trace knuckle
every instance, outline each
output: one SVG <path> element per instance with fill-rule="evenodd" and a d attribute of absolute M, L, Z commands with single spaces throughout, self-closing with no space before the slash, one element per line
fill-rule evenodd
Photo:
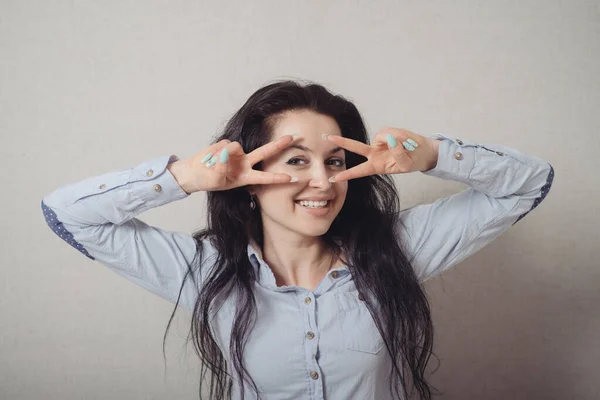
<path fill-rule="evenodd" d="M 237 142 L 231 142 L 229 146 L 230 146 L 230 150 L 234 151 L 238 151 L 242 150 L 243 151 L 242 147 L 239 142 L 235 141 Z"/>

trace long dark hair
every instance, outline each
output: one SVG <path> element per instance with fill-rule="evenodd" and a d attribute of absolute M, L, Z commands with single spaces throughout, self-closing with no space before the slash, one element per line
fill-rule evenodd
<path fill-rule="evenodd" d="M 417 389 L 418 399 L 431 399 L 431 385 L 425 380 L 425 368 L 432 352 L 433 328 L 428 300 L 406 256 L 402 251 L 397 230 L 400 208 L 399 199 L 393 180 L 387 175 L 375 175 L 349 181 L 347 196 L 342 209 L 323 239 L 335 252 L 343 251 L 358 291 L 363 297 L 381 335 L 392 361 L 390 388 L 394 397 L 408 398 L 407 389 Z M 201 361 L 200 399 L 206 374 L 210 372 L 209 398 L 221 400 L 231 396 L 233 378 L 239 385 L 243 398 L 245 381 L 260 396 L 257 386 L 245 367 L 243 359 L 244 347 L 256 316 L 256 304 L 253 292 L 256 276 L 246 251 L 251 240 L 263 247 L 262 223 L 259 210 L 249 208 L 250 195 L 246 187 L 208 193 L 208 223 L 206 228 L 193 234 L 199 250 L 182 284 L 200 268 L 212 268 L 204 281 L 195 304 L 188 341 L 192 337 L 195 349 Z M 249 152 L 269 142 L 275 125 L 283 112 L 293 110 L 309 110 L 335 118 L 343 137 L 369 143 L 369 139 L 362 117 L 354 104 L 341 96 L 330 93 L 325 87 L 311 82 L 280 81 L 258 89 L 231 118 L 216 141 L 226 139 L 239 142 L 245 151 Z M 229 375 L 225 357 L 217 343 L 210 325 L 215 299 L 234 295 L 236 307 L 229 346 L 230 361 L 235 375 Z M 204 240 L 209 240 L 217 254 L 213 266 L 201 265 Z M 366 160 L 361 156 L 347 151 L 346 162 L 348 169 Z M 165 332 L 165 339 L 181 296 L 181 291 Z"/>

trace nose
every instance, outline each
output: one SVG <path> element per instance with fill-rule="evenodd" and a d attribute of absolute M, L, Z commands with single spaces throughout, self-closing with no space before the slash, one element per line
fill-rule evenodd
<path fill-rule="evenodd" d="M 326 190 L 330 188 L 332 184 L 329 181 L 330 175 L 327 169 L 323 166 L 314 166 L 311 171 L 312 177 L 309 182 L 309 186 L 323 190 Z"/>

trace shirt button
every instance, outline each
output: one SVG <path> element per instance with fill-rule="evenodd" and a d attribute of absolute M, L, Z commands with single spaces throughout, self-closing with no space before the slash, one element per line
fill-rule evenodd
<path fill-rule="evenodd" d="M 335 279 L 339 277 L 339 273 L 338 271 L 334 271 L 332 272 L 331 273 L 331 277 Z"/>
<path fill-rule="evenodd" d="M 99 189 L 104 189 L 107 187 L 105 186 L 107 185 L 103 184 L 99 186 Z"/>
<path fill-rule="evenodd" d="M 460 145 L 463 145 L 463 141 L 462 141 L 459 139 L 457 139 L 457 143 Z"/>
<path fill-rule="evenodd" d="M 157 184 L 154 186 L 154 190 L 157 192 L 160 192 L 162 189 L 161 185 Z"/>
<path fill-rule="evenodd" d="M 307 339 L 312 340 L 314 337 L 314 333 L 310 331 L 306 334 Z"/>
<path fill-rule="evenodd" d="M 455 159 L 460 160 L 464 159 L 463 158 L 463 154 L 460 152 L 456 152 L 455 155 Z"/>
<path fill-rule="evenodd" d="M 153 170 L 151 169 L 146 172 L 146 176 L 151 177 L 153 174 Z"/>
<path fill-rule="evenodd" d="M 498 151 L 495 153 L 499 155 L 499 156 L 503 156 L 505 154 L 502 152 Z"/>
<path fill-rule="evenodd" d="M 319 376 L 317 372 L 316 371 L 312 371 L 310 374 L 311 378 L 314 380 L 318 379 Z"/>
<path fill-rule="evenodd" d="M 307 304 L 310 304 L 312 300 L 311 299 L 310 297 L 306 297 L 304 301 L 306 305 Z"/>

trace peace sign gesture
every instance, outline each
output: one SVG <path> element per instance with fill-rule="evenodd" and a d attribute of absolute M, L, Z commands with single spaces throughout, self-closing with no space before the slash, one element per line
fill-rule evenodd
<path fill-rule="evenodd" d="M 404 129 L 387 127 L 379 131 L 371 145 L 339 136 L 329 135 L 325 138 L 340 147 L 367 158 L 367 161 L 340 173 L 329 179 L 333 181 L 344 181 L 376 174 L 384 174 L 407 173 L 415 171 L 423 171 L 434 168 L 437 164 L 439 141 L 425 137 Z"/>
<path fill-rule="evenodd" d="M 235 142 L 225 139 L 214 144 L 192 157 L 181 161 L 177 161 L 169 168 L 184 191 L 191 193 L 199 191 L 216 191 L 227 190 L 247 185 L 260 184 L 270 184 L 296 182 L 298 179 L 286 174 L 265 172 L 253 169 L 254 165 L 287 147 L 293 140 L 293 136 L 287 135 L 266 144 L 246 154 L 239 142 Z"/>

